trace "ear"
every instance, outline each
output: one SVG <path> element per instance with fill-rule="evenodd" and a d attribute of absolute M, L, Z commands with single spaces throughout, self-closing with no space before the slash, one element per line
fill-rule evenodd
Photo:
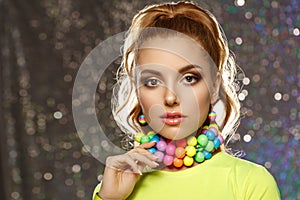
<path fill-rule="evenodd" d="M 222 78 L 219 72 L 217 74 L 216 81 L 214 82 L 213 89 L 213 93 L 211 99 L 211 104 L 214 105 L 219 99 L 220 98 L 219 93 L 222 81 Z"/>

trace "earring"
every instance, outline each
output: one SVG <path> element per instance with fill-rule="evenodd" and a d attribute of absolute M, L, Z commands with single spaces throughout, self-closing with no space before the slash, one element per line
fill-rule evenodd
<path fill-rule="evenodd" d="M 212 111 L 208 114 L 208 117 L 212 123 L 212 120 L 214 122 L 216 118 L 216 113 L 213 111 Z"/>
<path fill-rule="evenodd" d="M 139 124 L 143 126 L 147 124 L 147 122 L 145 117 L 142 113 L 140 116 L 139 114 L 138 120 Z"/>

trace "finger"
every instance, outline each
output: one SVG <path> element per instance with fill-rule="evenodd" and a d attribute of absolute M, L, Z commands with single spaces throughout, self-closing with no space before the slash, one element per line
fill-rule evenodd
<path fill-rule="evenodd" d="M 132 153 L 137 153 L 145 155 L 147 157 L 153 161 L 157 161 L 158 159 L 158 157 L 152 154 L 152 153 L 145 149 L 141 148 L 136 148 L 130 151 Z"/>
<path fill-rule="evenodd" d="M 142 173 L 138 165 L 138 162 L 129 156 L 128 155 L 128 159 L 126 161 L 128 165 L 129 165 L 133 172 L 138 174 L 141 175 L 142 175 Z"/>
<path fill-rule="evenodd" d="M 127 154 L 123 154 L 125 155 L 115 157 L 115 158 L 109 167 L 118 172 L 129 172 L 128 169 L 134 173 L 142 174 L 141 173 L 141 171 L 140 171 L 137 163 L 134 158 L 133 158 Z"/>
<path fill-rule="evenodd" d="M 158 166 L 159 164 L 153 160 L 150 159 L 146 156 L 148 155 L 145 155 L 137 153 L 130 153 L 132 154 L 127 154 L 134 160 L 139 162 L 137 163 L 141 163 L 147 165 L 152 168 L 154 168 Z"/>
<path fill-rule="evenodd" d="M 141 148 L 145 149 L 150 148 L 154 146 L 155 146 L 156 142 L 146 142 L 148 143 L 144 143 L 138 146 L 137 148 Z"/>
<path fill-rule="evenodd" d="M 143 169 L 144 166 L 147 165 L 152 168 L 156 168 L 159 164 L 155 162 L 158 158 L 150 152 L 145 149 L 141 148 L 136 148 L 122 155 L 108 157 L 106 161 L 106 167 L 110 168 L 116 172 L 125 171 L 132 171 L 135 173 L 141 174 L 141 170 L 139 169 Z"/>

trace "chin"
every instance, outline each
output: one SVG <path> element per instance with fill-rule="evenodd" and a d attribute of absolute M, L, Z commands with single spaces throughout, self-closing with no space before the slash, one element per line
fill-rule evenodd
<path fill-rule="evenodd" d="M 169 128 L 165 128 L 158 132 L 162 135 L 162 136 L 168 139 L 175 140 L 179 140 L 188 137 L 197 131 L 197 129 L 183 129 L 179 127 L 167 127 Z"/>

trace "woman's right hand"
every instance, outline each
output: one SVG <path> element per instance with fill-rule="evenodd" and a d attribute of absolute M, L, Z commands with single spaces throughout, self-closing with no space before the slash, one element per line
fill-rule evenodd
<path fill-rule="evenodd" d="M 136 183 L 141 174 L 142 169 L 147 165 L 152 168 L 158 167 L 156 166 L 160 165 L 156 162 L 157 158 L 153 154 L 145 149 L 155 146 L 155 141 L 150 143 L 145 143 L 137 147 L 122 155 L 112 156 L 108 157 L 106 161 L 106 165 L 103 176 L 101 188 L 99 192 L 99 196 L 105 200 L 109 200 L 111 199 L 116 200 L 125 199 L 131 194 Z"/>

